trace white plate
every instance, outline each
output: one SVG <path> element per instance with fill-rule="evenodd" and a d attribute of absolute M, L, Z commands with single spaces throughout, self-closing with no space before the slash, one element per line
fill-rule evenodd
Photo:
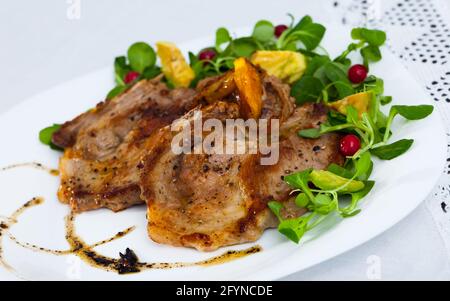
<path fill-rule="evenodd" d="M 328 227 L 320 229 L 320 236 L 313 238 L 314 233 L 308 234 L 300 245 L 296 245 L 285 239 L 274 230 L 267 231 L 257 243 L 263 247 L 263 252 L 218 266 L 184 268 L 169 270 L 151 270 L 123 276 L 90 267 L 73 256 L 55 256 L 23 249 L 4 237 L 4 257 L 22 278 L 37 280 L 64 279 L 99 280 L 185 280 L 250 279 L 265 280 L 276 279 L 319 263 L 358 246 L 386 230 L 406 216 L 423 201 L 433 187 L 442 171 L 445 162 L 446 146 L 444 128 L 438 113 L 434 112 L 429 118 L 416 122 L 403 122 L 400 117 L 394 125 L 393 141 L 403 138 L 412 138 L 416 141 L 406 154 L 392 161 L 376 161 L 373 174 L 376 184 L 372 192 L 361 204 L 362 212 L 355 217 L 331 223 Z M 59 123 L 70 119 L 96 104 L 113 85 L 113 68 L 107 68 L 71 81 L 40 94 L 18 105 L 0 118 L 0 136 L 2 140 L 0 166 L 24 162 L 37 161 L 53 167 L 57 166 L 59 154 L 40 144 L 36 136 L 40 129 L 54 122 Z M 45 247 L 60 249 L 68 248 L 64 238 L 64 217 L 69 209 L 57 201 L 56 192 L 59 183 L 57 178 L 33 169 L 23 168 L 0 172 L 1 193 L 0 216 L 9 215 L 31 197 L 42 196 L 46 199 L 45 203 L 26 212 L 11 231 L 18 239 Z M 99 210 L 82 214 L 77 220 L 77 232 L 88 242 L 94 242 L 110 236 L 130 226 L 136 225 L 136 230 L 127 236 L 97 249 L 102 253 L 115 257 L 127 247 L 134 249 L 141 260 L 152 262 L 195 261 L 221 254 L 227 249 L 243 249 L 254 244 L 237 246 L 206 254 L 189 249 L 158 245 L 147 238 L 145 207 L 136 207 L 116 214 L 106 210 Z M 371 72 L 385 79 L 386 94 L 394 96 L 394 103 L 411 105 L 429 103 L 429 98 L 411 76 L 390 53 L 384 50 L 382 62 L 374 65 Z M 349 43 L 350 28 L 329 25 L 323 45 L 334 57 Z M 212 43 L 209 37 L 180 45 L 183 50 L 198 50 Z M 0 267 L 0 279 L 16 279 L 15 275 Z M 247 34 L 249 30 L 239 30 L 239 34 Z"/>

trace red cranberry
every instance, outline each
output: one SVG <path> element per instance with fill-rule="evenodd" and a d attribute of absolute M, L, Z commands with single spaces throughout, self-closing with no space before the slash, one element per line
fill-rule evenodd
<path fill-rule="evenodd" d="M 274 30 L 274 34 L 278 39 L 281 36 L 284 31 L 288 29 L 288 26 L 287 26 L 283 24 L 279 25 L 277 25 Z"/>
<path fill-rule="evenodd" d="M 366 79 L 367 75 L 367 70 L 365 66 L 360 64 L 355 64 L 357 65 L 353 65 L 348 71 L 348 76 L 351 82 L 357 84 L 361 83 L 362 82 Z"/>
<path fill-rule="evenodd" d="M 347 156 L 352 156 L 359 150 L 361 146 L 359 138 L 355 135 L 351 134 L 348 134 L 341 139 L 340 144 L 340 151 L 342 155 Z"/>
<path fill-rule="evenodd" d="M 134 82 L 140 75 L 140 73 L 133 71 L 129 71 L 126 75 L 124 79 L 125 84 L 128 84 Z"/>
<path fill-rule="evenodd" d="M 198 56 L 201 61 L 209 61 L 214 59 L 216 55 L 216 52 L 212 49 L 205 49 L 200 52 Z"/>

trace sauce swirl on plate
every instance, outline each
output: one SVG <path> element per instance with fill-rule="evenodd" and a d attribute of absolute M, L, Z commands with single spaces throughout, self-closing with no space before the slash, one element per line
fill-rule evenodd
<path fill-rule="evenodd" d="M 193 262 L 141 262 L 136 255 L 134 251 L 128 248 L 116 258 L 103 255 L 97 252 L 95 248 L 121 238 L 134 230 L 134 226 L 119 232 L 115 235 L 111 237 L 92 244 L 87 243 L 76 233 L 75 226 L 75 221 L 76 213 L 70 212 L 65 218 L 65 236 L 66 240 L 69 244 L 70 248 L 65 250 L 56 250 L 21 241 L 10 233 L 12 226 L 18 223 L 19 217 L 28 209 L 44 203 L 44 198 L 40 197 L 34 197 L 20 207 L 9 217 L 4 217 L 0 216 L 0 265 L 14 273 L 14 269 L 5 261 L 3 254 L 3 239 L 6 233 L 9 239 L 21 247 L 29 249 L 33 251 L 46 253 L 59 256 L 72 254 L 77 256 L 86 263 L 93 267 L 121 274 L 135 273 L 152 269 L 168 269 L 197 266 L 208 266 L 226 263 L 261 251 L 263 249 L 259 246 L 255 246 L 242 250 L 231 250 L 219 255 L 204 260 Z M 52 175 L 58 175 L 58 171 L 47 167 L 39 163 L 32 162 L 28 163 L 16 164 L 1 168 L 0 171 L 4 171 L 20 167 L 30 167 L 45 171 Z"/>

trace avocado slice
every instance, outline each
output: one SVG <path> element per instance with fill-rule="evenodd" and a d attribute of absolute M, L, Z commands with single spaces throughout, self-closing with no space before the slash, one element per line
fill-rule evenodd
<path fill-rule="evenodd" d="M 333 190 L 338 188 L 348 183 L 340 192 L 345 193 L 350 193 L 358 191 L 364 188 L 365 184 L 361 181 L 355 180 L 350 180 L 339 176 L 332 173 L 328 171 L 322 170 L 313 170 L 310 174 L 310 179 L 314 185 L 324 190 Z"/>

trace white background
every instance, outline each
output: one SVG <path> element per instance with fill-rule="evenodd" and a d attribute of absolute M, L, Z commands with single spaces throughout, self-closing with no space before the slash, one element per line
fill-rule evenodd
<path fill-rule="evenodd" d="M 222 26 L 233 28 L 251 25 L 257 20 L 264 19 L 287 22 L 286 12 L 299 17 L 309 12 L 315 19 L 339 22 L 339 18 L 331 6 L 332 1 L 292 1 L 284 0 L 260 1 L 229 0 L 225 1 L 185 0 L 146 1 L 134 0 L 81 0 L 81 19 L 71 20 L 66 16 L 70 1 L 57 0 L 26 1 L 22 0 L 8 1 L 2 0 L 0 6 L 0 57 L 1 63 L 0 82 L 1 88 L 0 113 L 36 93 L 73 78 L 112 64 L 114 57 L 125 53 L 129 44 L 140 40 L 152 43 L 158 40 L 168 40 L 177 43 L 214 33 L 216 28 Z M 312 268 L 285 278 L 289 280 L 365 280 L 375 278 L 386 280 L 409 279 L 450 279 L 449 261 L 443 242 L 425 205 L 422 205 L 407 218 L 380 236 L 358 248 Z M 17 124 L 11 126 L 11 130 L 20 125 L 24 120 L 17 120 Z"/>

